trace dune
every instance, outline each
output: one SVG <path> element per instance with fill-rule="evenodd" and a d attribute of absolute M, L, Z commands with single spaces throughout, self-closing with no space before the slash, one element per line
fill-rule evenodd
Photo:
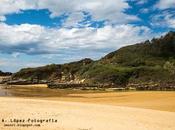
<path fill-rule="evenodd" d="M 166 130 L 171 130 L 175 129 L 175 113 L 171 112 L 155 110 L 139 108 L 135 108 L 109 105 L 99 104 L 84 103 L 78 102 L 58 101 L 35 99 L 20 98 L 4 97 L 0 97 L 0 126 L 0 130 L 60 130 Z M 11 124 L 13 126 L 7 126 Z M 44 121 L 41 123 L 39 122 Z"/>

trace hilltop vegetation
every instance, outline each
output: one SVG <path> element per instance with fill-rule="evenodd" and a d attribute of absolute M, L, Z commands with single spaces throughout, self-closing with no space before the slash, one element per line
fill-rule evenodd
<path fill-rule="evenodd" d="M 72 82 L 83 81 L 84 83 L 97 84 L 103 84 L 117 86 L 126 86 L 133 83 L 146 83 L 150 82 L 159 83 L 171 83 L 175 84 L 175 32 L 170 32 L 164 36 L 160 38 L 155 39 L 155 38 L 150 41 L 146 41 L 142 43 L 137 44 L 124 47 L 116 51 L 110 53 L 97 61 L 93 61 L 90 59 L 84 59 L 80 61 L 70 63 L 61 65 L 48 65 L 43 67 L 22 69 L 22 70 L 14 74 L 13 77 L 17 79 L 20 78 L 28 79 L 37 78 L 40 80 L 47 80 L 57 82 Z"/>
<path fill-rule="evenodd" d="M 4 72 L 0 70 L 0 76 L 9 76 L 13 74 L 9 72 Z"/>
<path fill-rule="evenodd" d="M 67 82 L 71 80 L 74 80 L 75 78 L 76 73 L 79 71 L 82 66 L 87 66 L 85 65 L 89 64 L 93 62 L 93 60 L 87 58 L 76 62 L 74 62 L 68 63 L 60 65 L 58 64 L 59 65 L 54 64 L 48 65 L 42 67 L 32 68 L 26 68 L 22 69 L 18 72 L 14 74 L 13 75 L 13 79 L 25 79 L 33 81 L 34 79 L 41 80 L 55 81 L 59 82 L 60 81 Z"/>
<path fill-rule="evenodd" d="M 129 46 L 124 47 L 107 55 L 103 58 L 100 60 L 104 63 L 121 64 L 119 65 L 126 66 L 142 66 L 140 65 L 153 66 L 158 64 L 160 65 L 164 64 L 164 61 L 171 59 L 169 58 L 174 59 L 175 57 L 175 32 L 169 32 L 168 34 L 163 37 L 156 39 L 155 38 L 150 41 L 149 40 L 142 43 L 137 44 Z"/>

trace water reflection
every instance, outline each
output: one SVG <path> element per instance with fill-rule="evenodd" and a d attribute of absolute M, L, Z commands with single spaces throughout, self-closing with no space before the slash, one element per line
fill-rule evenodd
<path fill-rule="evenodd" d="M 22 86 L 8 86 L 0 85 L 0 96 L 3 97 L 60 97 L 64 96 L 64 97 L 70 94 L 75 93 L 75 94 L 78 93 L 84 93 L 85 91 L 80 90 L 76 90 L 66 89 L 67 90 L 59 89 L 50 89 L 46 87 L 41 87 L 25 86 L 26 85 Z M 87 91 L 85 92 L 87 93 Z"/>

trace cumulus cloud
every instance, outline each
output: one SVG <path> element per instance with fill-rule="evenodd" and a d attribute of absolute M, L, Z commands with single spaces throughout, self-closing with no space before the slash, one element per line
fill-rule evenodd
<path fill-rule="evenodd" d="M 159 0 L 157 4 L 154 6 L 157 8 L 162 9 L 175 8 L 175 0 Z"/>
<path fill-rule="evenodd" d="M 114 24 L 123 23 L 127 23 L 131 21 L 139 20 L 139 18 L 133 15 L 129 15 L 123 12 L 127 9 L 131 7 L 128 4 L 125 0 L 107 0 L 109 1 L 103 0 L 87 0 L 89 1 L 81 0 L 33 0 L 1 0 L 0 3 L 0 19 L 5 20 L 4 16 L 7 14 L 15 13 L 19 13 L 23 10 L 34 9 L 47 9 L 51 12 L 50 16 L 51 18 L 59 16 L 66 13 L 71 14 L 69 20 L 68 18 L 68 23 L 73 22 L 71 23 L 76 23 L 82 19 L 82 14 L 78 13 L 79 12 L 87 12 L 91 15 L 93 20 L 96 21 L 106 20 L 110 23 Z M 74 16 L 79 16 L 75 19 Z"/>
<path fill-rule="evenodd" d="M 63 27 L 78 27 L 79 26 L 79 22 L 81 22 L 83 20 L 84 16 L 85 15 L 81 12 L 77 12 L 73 13 L 70 13 L 68 17 L 64 23 L 63 22 Z"/>
<path fill-rule="evenodd" d="M 57 54 L 63 51 L 71 51 L 84 49 L 85 50 L 102 50 L 105 48 L 118 48 L 122 46 L 135 43 L 146 39 L 150 32 L 149 28 L 142 26 L 139 27 L 130 25 L 121 25 L 111 26 L 109 25 L 102 28 L 97 28 L 97 29 L 89 27 L 83 28 L 70 28 L 72 29 L 64 28 L 59 29 L 55 28 L 48 28 L 38 25 L 23 24 L 19 25 L 8 25 L 4 23 L 0 23 L 0 48 L 3 48 L 0 52 L 5 53 L 15 54 L 22 53 L 35 55 L 33 54 Z"/>

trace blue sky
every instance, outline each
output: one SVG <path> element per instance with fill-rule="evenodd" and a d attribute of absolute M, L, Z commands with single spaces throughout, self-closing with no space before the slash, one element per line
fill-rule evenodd
<path fill-rule="evenodd" d="M 159 37 L 169 31 L 175 31 L 175 0 L 94 0 L 21 0 L 1 0 L 0 3 L 0 70 L 15 72 L 24 67 L 32 67 L 41 66 L 54 63 L 59 64 L 76 60 L 88 57 L 96 60 L 108 53 L 124 46 L 141 42 L 154 37 Z"/>

